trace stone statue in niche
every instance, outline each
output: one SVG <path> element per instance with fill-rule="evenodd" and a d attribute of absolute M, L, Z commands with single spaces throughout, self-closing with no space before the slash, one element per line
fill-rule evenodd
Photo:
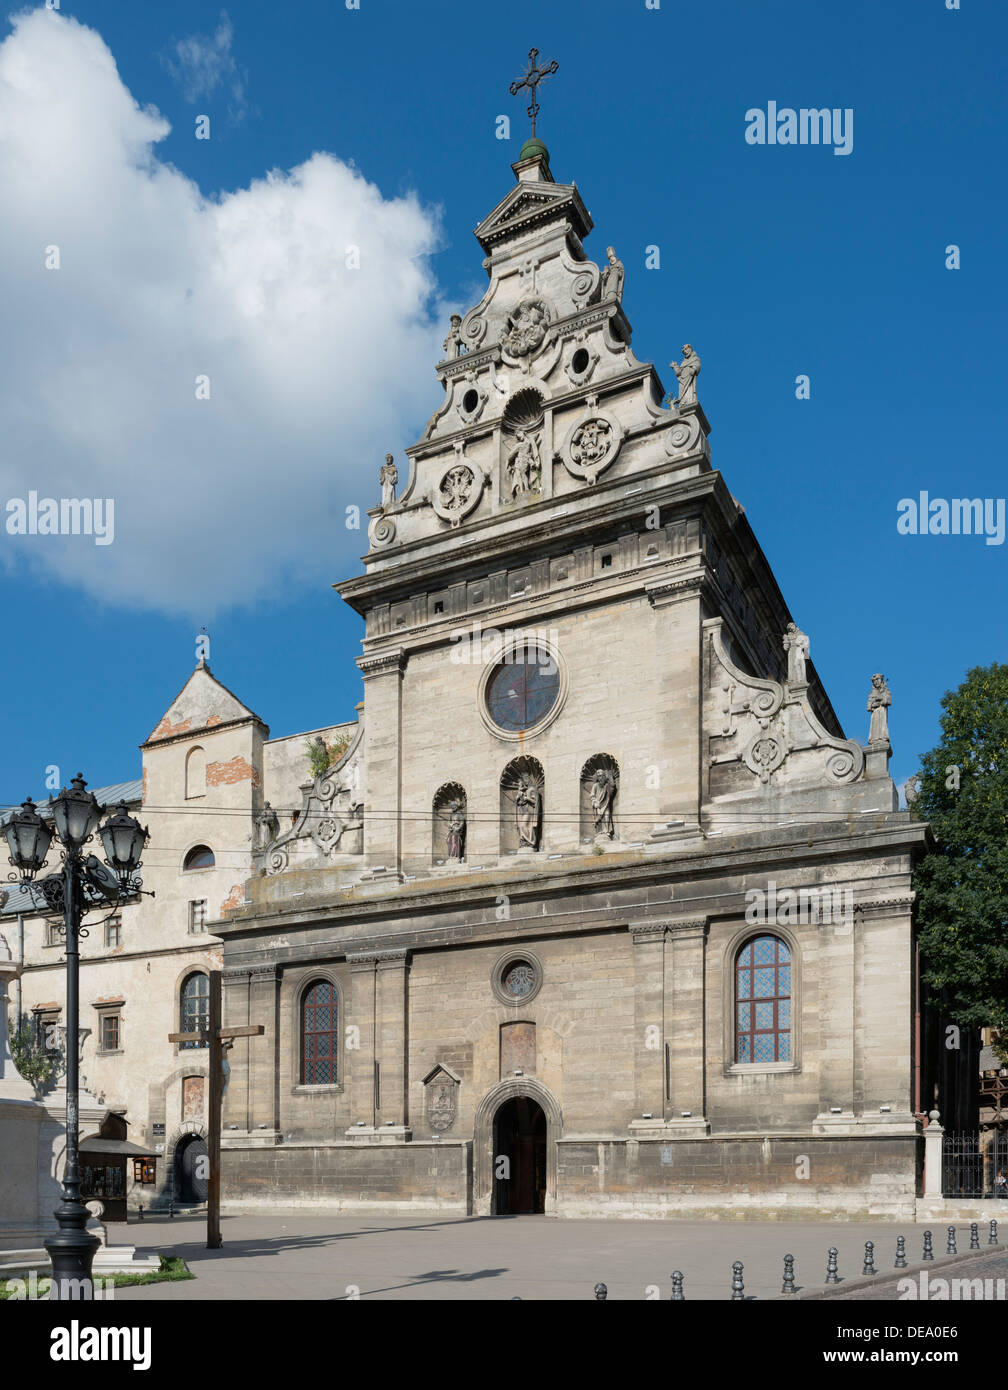
<path fill-rule="evenodd" d="M 539 849 L 542 798 L 537 782 L 532 776 L 525 774 L 520 779 L 515 800 L 516 826 L 520 848 Z"/>
<path fill-rule="evenodd" d="M 388 453 L 385 457 L 385 462 L 380 471 L 381 499 L 381 507 L 387 510 L 395 504 L 395 490 L 398 480 L 398 474 L 392 454 Z"/>
<path fill-rule="evenodd" d="M 788 665 L 787 680 L 790 688 L 805 687 L 808 683 L 805 664 L 809 651 L 809 638 L 793 622 L 788 624 L 783 640 L 783 645 L 787 655 Z"/>
<path fill-rule="evenodd" d="M 466 349 L 461 329 L 462 319 L 458 314 L 451 314 L 449 333 L 443 344 L 443 348 L 447 360 L 454 360 L 467 351 Z"/>
<path fill-rule="evenodd" d="M 682 349 L 683 357 L 681 364 L 673 360 L 670 364 L 677 377 L 678 387 L 678 395 L 673 403 L 671 391 L 665 398 L 666 403 L 671 403 L 678 407 L 697 404 L 697 387 L 696 382 L 701 366 L 700 360 L 690 344 L 685 344 Z"/>
<path fill-rule="evenodd" d="M 889 744 L 888 715 L 888 709 L 891 704 L 891 694 L 888 688 L 883 674 L 877 673 L 872 676 L 872 687 L 867 704 L 867 709 L 870 715 L 869 743 Z"/>
<path fill-rule="evenodd" d="M 536 438 L 519 429 L 516 436 L 518 445 L 509 457 L 507 465 L 512 499 L 521 494 L 541 491 L 541 463 Z"/>
<path fill-rule="evenodd" d="M 611 768 L 599 767 L 594 775 L 591 792 L 591 802 L 596 833 L 606 834 L 610 839 L 614 837 L 613 804 L 616 792 L 616 780 Z"/>
<path fill-rule="evenodd" d="M 279 837 L 280 829 L 278 816 L 276 812 L 271 806 L 270 802 L 266 801 L 261 811 L 255 812 L 253 817 L 256 833 L 256 850 L 265 850 L 269 844 Z"/>
<path fill-rule="evenodd" d="M 456 801 L 450 806 L 446 840 L 447 848 L 447 858 L 461 862 L 465 856 L 466 816 L 464 802 Z"/>
<path fill-rule="evenodd" d="M 625 274 L 624 264 L 616 256 L 614 248 L 611 246 L 607 248 L 608 265 L 602 272 L 602 299 L 614 298 L 621 303 Z"/>
<path fill-rule="evenodd" d="M 536 350 L 544 341 L 549 325 L 549 315 L 545 304 L 540 299 L 525 299 L 520 302 L 508 317 L 508 328 L 502 340 L 502 345 L 511 357 L 517 358 L 528 355 Z"/>

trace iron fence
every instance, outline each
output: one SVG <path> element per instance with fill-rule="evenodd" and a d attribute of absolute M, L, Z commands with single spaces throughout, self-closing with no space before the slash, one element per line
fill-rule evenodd
<path fill-rule="evenodd" d="M 948 1133 L 943 1136 L 942 1169 L 942 1193 L 945 1198 L 1008 1198 L 1008 1132 L 992 1130 L 966 1133 Z"/>

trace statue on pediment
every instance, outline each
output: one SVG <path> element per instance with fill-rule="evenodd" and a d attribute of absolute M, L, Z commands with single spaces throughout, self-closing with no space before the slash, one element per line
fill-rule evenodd
<path fill-rule="evenodd" d="M 454 360 L 467 351 L 461 329 L 462 319 L 458 313 L 451 315 L 449 333 L 442 345 L 446 360 Z"/>
<path fill-rule="evenodd" d="M 697 404 L 697 387 L 696 382 L 701 366 L 700 360 L 690 344 L 685 344 L 682 349 L 683 357 L 682 362 L 671 361 L 670 365 L 676 374 L 678 385 L 678 395 L 673 403 L 679 407 Z M 666 402 L 671 401 L 671 391 L 666 397 Z"/>
<path fill-rule="evenodd" d="M 277 813 L 271 806 L 270 802 L 266 801 L 262 809 L 252 814 L 256 833 L 256 849 L 261 851 L 266 849 L 271 843 L 279 837 L 280 827 Z"/>
<path fill-rule="evenodd" d="M 616 256 L 614 248 L 610 245 L 607 249 L 608 266 L 602 272 L 602 299 L 614 298 L 621 303 L 625 274 L 624 264 Z"/>
<path fill-rule="evenodd" d="M 867 710 L 870 714 L 869 743 L 889 744 L 888 709 L 891 704 L 891 695 L 883 674 L 877 673 L 872 676 L 872 687 L 867 704 Z"/>
<path fill-rule="evenodd" d="M 385 457 L 385 462 L 380 471 L 379 479 L 381 487 L 381 507 L 387 510 L 395 504 L 395 490 L 398 480 L 398 473 L 392 454 L 388 453 Z"/>
<path fill-rule="evenodd" d="M 783 640 L 783 645 L 787 654 L 788 666 L 787 682 L 790 688 L 807 686 L 808 682 L 805 663 L 809 652 L 809 638 L 792 621 L 787 627 Z"/>

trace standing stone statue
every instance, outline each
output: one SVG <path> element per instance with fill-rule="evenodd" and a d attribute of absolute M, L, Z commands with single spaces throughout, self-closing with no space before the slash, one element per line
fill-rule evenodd
<path fill-rule="evenodd" d="M 460 862 L 464 859 L 466 828 L 466 817 L 463 802 L 455 802 L 450 809 L 447 833 L 447 857 Z"/>
<path fill-rule="evenodd" d="M 610 245 L 607 249 L 608 266 L 604 269 L 602 276 L 602 299 L 614 298 L 621 303 L 625 274 L 624 264 L 616 256 L 614 248 Z"/>
<path fill-rule="evenodd" d="M 877 673 L 872 676 L 872 687 L 867 704 L 867 709 L 871 716 L 869 734 L 869 743 L 889 744 L 888 718 L 888 709 L 891 704 L 891 694 L 886 684 L 884 675 Z"/>
<path fill-rule="evenodd" d="M 595 773 L 592 786 L 591 799 L 596 833 L 605 833 L 611 840 L 614 836 L 614 826 L 612 808 L 616 790 L 616 782 L 612 769 L 601 767 Z"/>
<path fill-rule="evenodd" d="M 510 475 L 511 497 L 524 493 L 541 490 L 541 463 L 535 438 L 519 430 L 516 435 L 518 446 L 508 460 L 508 468 Z"/>
<path fill-rule="evenodd" d="M 256 827 L 257 837 L 256 849 L 265 850 L 272 841 L 278 838 L 280 830 L 278 817 L 276 812 L 271 806 L 270 802 L 266 801 L 261 811 L 254 813 L 254 822 Z"/>
<path fill-rule="evenodd" d="M 805 662 L 809 652 L 809 638 L 793 622 L 788 625 L 783 641 L 788 660 L 788 670 L 787 679 L 789 687 L 808 686 Z"/>
<path fill-rule="evenodd" d="M 515 800 L 516 826 L 520 846 L 538 850 L 541 813 L 541 794 L 538 786 L 534 779 L 526 774 L 522 777 Z"/>
<path fill-rule="evenodd" d="M 680 364 L 673 360 L 670 364 L 677 377 L 679 392 L 674 404 L 680 407 L 697 404 L 697 391 L 696 380 L 701 367 L 701 361 L 689 343 L 682 347 L 683 359 Z M 666 400 L 672 396 L 670 392 Z"/>
<path fill-rule="evenodd" d="M 464 342 L 461 330 L 462 318 L 457 314 L 451 314 L 449 333 L 443 344 L 443 349 L 447 360 L 456 360 L 465 350 Z"/>
<path fill-rule="evenodd" d="M 395 490 L 398 480 L 398 473 L 391 452 L 385 455 L 385 462 L 380 471 L 381 499 L 381 507 L 387 511 L 395 502 Z"/>

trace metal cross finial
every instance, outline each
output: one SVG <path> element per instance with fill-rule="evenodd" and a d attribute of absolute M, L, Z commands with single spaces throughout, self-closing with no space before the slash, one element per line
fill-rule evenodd
<path fill-rule="evenodd" d="M 538 84 L 546 77 L 558 72 L 558 64 L 555 59 L 547 66 L 539 68 L 537 64 L 538 49 L 532 48 L 529 53 L 529 66 L 522 80 L 510 84 L 510 95 L 516 95 L 525 87 L 530 91 L 531 99 L 527 112 L 531 119 L 531 133 L 533 139 L 536 135 L 536 118 L 540 108 L 536 98 Z"/>

